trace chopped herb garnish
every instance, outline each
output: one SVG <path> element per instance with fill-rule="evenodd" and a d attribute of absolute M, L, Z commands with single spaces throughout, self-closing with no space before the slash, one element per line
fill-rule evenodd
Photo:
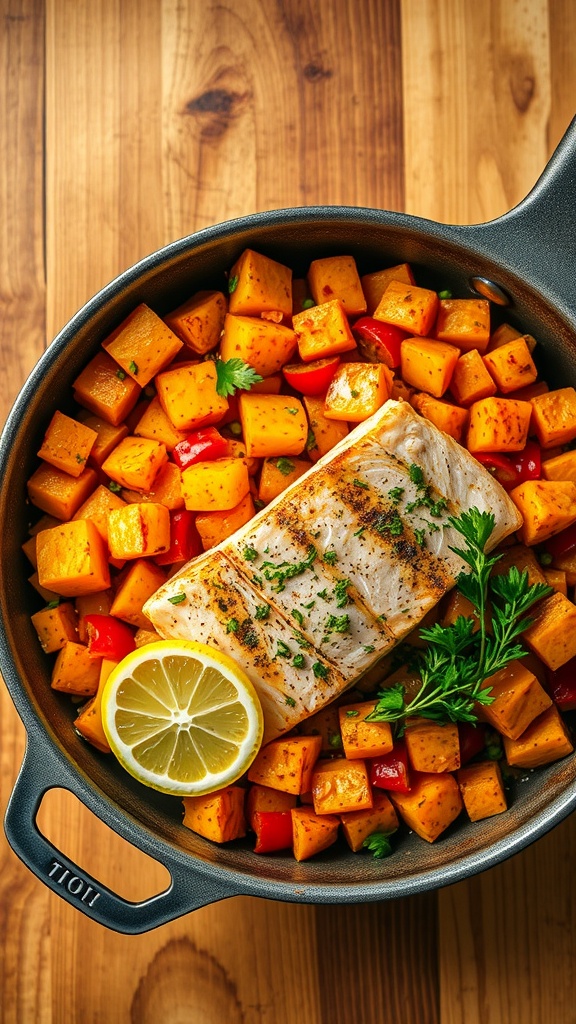
<path fill-rule="evenodd" d="M 60 597 L 49 602 L 46 606 L 46 610 L 52 610 L 56 608 L 60 605 Z"/>
<path fill-rule="evenodd" d="M 408 469 L 409 475 L 411 482 L 415 484 L 419 487 L 425 486 L 424 475 L 421 467 L 415 464 L 411 464 Z"/>
<path fill-rule="evenodd" d="M 364 533 L 365 531 L 365 527 L 362 527 L 354 533 L 353 536 L 357 537 L 361 537 Z"/>
<path fill-rule="evenodd" d="M 307 555 L 305 559 L 298 563 L 283 562 L 278 565 L 268 561 L 263 563 L 262 570 L 265 579 L 270 582 L 274 580 L 277 581 L 275 586 L 271 589 L 278 594 L 284 590 L 286 581 L 293 578 L 311 568 L 317 556 L 317 552 L 314 545 L 309 545 Z"/>
<path fill-rule="evenodd" d="M 228 285 L 228 291 L 231 295 L 235 290 L 238 284 L 238 275 L 235 275 L 229 278 Z"/>
<path fill-rule="evenodd" d="M 266 604 L 257 606 L 255 612 L 255 616 L 254 616 L 256 620 L 265 620 L 269 617 L 270 611 L 270 606 Z"/>
<path fill-rule="evenodd" d="M 366 653 L 370 653 L 374 652 L 376 646 L 372 645 L 363 645 L 363 649 Z"/>
<path fill-rule="evenodd" d="M 334 632 L 342 634 L 348 631 L 350 627 L 350 618 L 348 614 L 338 616 L 330 614 L 326 620 L 323 627 L 325 632 L 328 633 Z"/>
<path fill-rule="evenodd" d="M 359 714 L 358 710 L 351 709 L 346 711 L 346 717 L 357 717 Z"/>
<path fill-rule="evenodd" d="M 138 375 L 138 365 L 132 360 L 129 365 L 129 372 L 134 375 Z"/>
<path fill-rule="evenodd" d="M 400 536 L 403 532 L 404 526 L 398 512 L 394 512 L 392 516 L 386 513 L 381 513 L 376 516 L 372 523 L 372 528 L 382 535 L 388 533 L 392 536 Z"/>
<path fill-rule="evenodd" d="M 381 832 L 374 832 L 365 838 L 362 845 L 372 853 L 375 858 L 381 859 L 391 855 L 393 851 L 389 835 Z"/>
<path fill-rule="evenodd" d="M 285 411 L 286 411 L 291 415 L 297 415 L 298 411 L 298 408 L 292 407 L 285 407 Z"/>
<path fill-rule="evenodd" d="M 422 468 L 413 463 L 409 468 L 409 473 L 411 481 L 417 485 L 417 495 L 416 499 L 406 505 L 406 511 L 410 513 L 419 508 L 427 508 L 433 517 L 440 518 L 448 507 L 448 503 L 446 499 L 442 497 L 434 500 L 431 495 L 431 487 L 425 483 Z"/>
<path fill-rule="evenodd" d="M 329 673 L 328 667 L 319 661 L 314 662 L 312 667 L 314 676 L 321 679 L 326 679 Z"/>
<path fill-rule="evenodd" d="M 322 591 L 318 592 L 317 591 L 317 596 L 323 600 L 327 600 L 327 590 L 325 587 Z"/>
<path fill-rule="evenodd" d="M 121 485 L 114 481 L 110 481 L 108 485 L 110 491 L 114 493 L 118 493 L 121 489 Z"/>
<path fill-rule="evenodd" d="M 220 397 L 226 397 L 234 395 L 237 389 L 244 390 L 249 390 L 253 385 L 262 381 L 263 377 L 240 358 L 232 358 L 227 360 L 217 359 L 215 364 L 217 375 L 216 391 Z"/>
<path fill-rule="evenodd" d="M 301 306 L 302 310 L 305 310 L 314 307 L 315 304 L 313 299 L 311 298 L 306 298 L 302 301 Z"/>
<path fill-rule="evenodd" d="M 296 703 L 295 699 L 290 696 L 286 696 L 285 699 L 285 704 L 291 707 L 295 707 Z"/>
<path fill-rule="evenodd" d="M 243 556 L 246 561 L 251 562 L 255 561 L 258 557 L 258 552 L 253 546 L 247 545 L 243 551 Z"/>
<path fill-rule="evenodd" d="M 359 391 L 355 389 L 351 389 L 351 391 L 350 393 L 352 398 L 356 399 L 357 398 L 360 396 L 360 392 Z"/>
<path fill-rule="evenodd" d="M 300 626 L 302 626 L 304 621 L 304 616 L 300 611 L 296 609 L 291 609 L 291 616 L 297 621 Z"/>
<path fill-rule="evenodd" d="M 332 551 L 326 551 L 323 555 L 323 561 L 332 567 L 336 562 L 338 557 L 336 551 L 330 550 Z"/>
<path fill-rule="evenodd" d="M 292 656 L 292 653 L 288 645 L 284 642 L 279 640 L 277 643 L 277 648 L 276 657 L 288 658 Z"/>
<path fill-rule="evenodd" d="M 365 489 L 369 489 L 369 485 L 367 483 L 355 478 L 353 481 L 353 485 L 357 487 Z"/>
<path fill-rule="evenodd" d="M 312 601 L 306 604 L 302 604 L 302 608 L 303 607 L 307 610 L 308 610 L 312 609 L 315 605 L 315 600 L 312 600 Z"/>
<path fill-rule="evenodd" d="M 230 618 L 227 623 L 226 630 L 227 633 L 233 633 L 233 634 L 237 633 L 239 626 L 238 620 L 235 618 Z"/>
<path fill-rule="evenodd" d="M 438 292 L 438 295 L 439 299 L 444 300 L 453 298 L 452 297 L 452 293 L 449 289 L 445 289 L 443 290 Z"/>
<path fill-rule="evenodd" d="M 294 656 L 292 664 L 297 668 L 303 668 L 305 660 L 302 654 L 299 653 Z"/>
<path fill-rule="evenodd" d="M 83 464 L 86 460 L 84 456 L 83 457 L 80 453 L 76 453 L 76 460 L 79 464 Z"/>
<path fill-rule="evenodd" d="M 404 488 L 398 486 L 398 487 L 393 488 L 388 491 L 388 496 L 392 502 L 397 503 L 401 500 L 402 496 L 404 493 Z"/>
<path fill-rule="evenodd" d="M 117 378 L 122 381 L 126 378 L 126 374 L 125 371 L 119 368 L 118 370 L 117 368 L 116 374 Z"/>
<path fill-rule="evenodd" d="M 328 735 L 328 743 L 330 747 L 335 748 L 342 748 L 342 739 L 340 733 L 332 733 Z"/>
<path fill-rule="evenodd" d="M 186 600 L 186 595 L 184 592 L 180 592 L 180 593 L 168 598 L 169 603 L 174 605 L 178 605 L 182 603 Z"/>
<path fill-rule="evenodd" d="M 262 587 L 262 578 L 257 575 L 253 575 L 252 580 L 253 583 L 258 587 Z"/>
<path fill-rule="evenodd" d="M 281 457 L 276 460 L 276 467 L 282 475 L 286 476 L 291 474 L 294 470 L 295 466 L 294 462 L 289 459 L 284 457 Z"/>
<path fill-rule="evenodd" d="M 310 643 L 302 633 L 296 630 L 294 630 L 292 635 L 300 647 L 307 650 L 310 648 Z"/>
<path fill-rule="evenodd" d="M 346 606 L 350 601 L 348 593 L 348 588 L 351 584 L 350 579 L 341 579 L 336 584 L 334 590 L 334 597 L 336 600 L 337 607 L 341 608 Z"/>
<path fill-rule="evenodd" d="M 317 443 L 315 435 L 313 429 L 310 427 L 308 431 L 306 443 L 306 450 L 309 451 L 317 447 Z"/>
<path fill-rule="evenodd" d="M 415 529 L 414 532 L 416 543 L 422 548 L 425 544 L 425 533 L 424 529 Z"/>

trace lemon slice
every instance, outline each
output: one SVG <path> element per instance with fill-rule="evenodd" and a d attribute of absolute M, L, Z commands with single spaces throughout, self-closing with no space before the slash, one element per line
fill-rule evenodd
<path fill-rule="evenodd" d="M 166 793 L 187 796 L 209 793 L 234 782 L 246 771 L 256 755 L 262 741 L 263 717 L 258 697 L 249 679 L 231 658 L 210 647 L 194 641 L 159 641 L 147 645 L 131 653 L 118 664 L 108 678 L 102 696 L 102 718 L 104 730 L 112 751 L 126 770 L 143 784 Z"/>

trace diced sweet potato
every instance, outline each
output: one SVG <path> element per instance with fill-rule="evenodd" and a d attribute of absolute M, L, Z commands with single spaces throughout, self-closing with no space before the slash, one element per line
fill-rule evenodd
<path fill-rule="evenodd" d="M 534 383 L 539 375 L 525 340 L 522 336 L 484 355 L 484 362 L 501 393 L 506 394 Z"/>
<path fill-rule="evenodd" d="M 127 503 L 160 503 L 170 510 L 175 511 L 184 508 L 184 500 L 182 489 L 181 472 L 175 464 L 169 461 L 164 463 L 154 480 L 151 489 L 147 491 L 139 491 L 123 488 L 121 492 L 121 498 Z"/>
<path fill-rule="evenodd" d="M 78 419 L 96 433 L 96 438 L 88 456 L 88 464 L 94 467 L 99 468 L 111 452 L 129 432 L 127 425 L 123 423 L 114 426 L 101 417 L 90 413 L 84 409 L 78 413 Z"/>
<path fill-rule="evenodd" d="M 433 842 L 459 815 L 463 806 L 457 782 L 451 773 L 412 773 L 411 778 L 411 790 L 407 793 L 394 792 L 389 794 L 393 804 L 409 828 L 413 829 L 419 836 L 429 842 Z"/>
<path fill-rule="evenodd" d="M 491 336 L 488 350 L 491 351 L 501 346 L 506 344 L 510 341 L 517 338 L 522 337 L 522 332 L 511 325 L 507 323 L 503 323 L 495 329 Z"/>
<path fill-rule="evenodd" d="M 125 508 L 111 511 L 108 522 L 108 542 L 111 555 L 115 558 L 128 560 L 162 553 L 170 548 L 170 512 L 164 505 L 153 503 L 134 503 L 125 506 Z"/>
<path fill-rule="evenodd" d="M 315 814 L 338 814 L 372 807 L 372 795 L 367 768 L 364 760 L 349 760 L 345 758 L 337 758 L 317 762 L 312 774 L 311 787 Z"/>
<path fill-rule="evenodd" d="M 249 522 L 255 513 L 255 508 L 252 494 L 248 493 L 235 507 L 229 510 L 208 512 L 198 514 L 195 521 L 196 528 L 201 539 L 204 550 L 214 547 L 231 535 L 242 526 Z"/>
<path fill-rule="evenodd" d="M 395 810 L 389 798 L 383 791 L 373 790 L 373 808 L 340 814 L 344 835 L 348 844 L 353 852 L 361 851 L 365 839 L 375 832 L 389 835 L 398 829 L 398 818 Z"/>
<path fill-rule="evenodd" d="M 243 458 L 246 464 L 250 478 L 256 476 L 262 465 L 261 460 L 256 458 L 248 458 L 246 451 L 246 446 L 243 440 L 234 439 L 227 439 L 227 447 L 226 456 L 232 458 Z"/>
<path fill-rule="evenodd" d="M 272 741 L 261 748 L 248 772 L 248 779 L 253 782 L 296 795 L 310 790 L 313 770 L 321 749 L 321 739 L 318 735 L 307 737 L 288 737 Z"/>
<path fill-rule="evenodd" d="M 523 544 L 514 544 L 505 550 L 492 570 L 494 575 L 503 575 L 508 573 L 509 569 L 513 566 L 517 568 L 521 573 L 525 571 L 528 573 L 528 581 L 529 585 L 546 583 L 544 573 L 532 548 L 530 548 Z"/>
<path fill-rule="evenodd" d="M 203 355 L 215 348 L 219 342 L 227 307 L 225 295 L 219 291 L 198 291 L 195 295 L 169 314 L 164 318 L 168 326 L 185 344 L 188 348 L 199 355 Z"/>
<path fill-rule="evenodd" d="M 297 861 L 306 860 L 331 846 L 337 839 L 340 822 L 339 818 L 333 815 L 316 815 L 311 808 L 303 806 L 291 809 L 293 832 L 293 848 L 294 856 Z"/>
<path fill-rule="evenodd" d="M 48 514 L 59 520 L 69 520 L 97 485 L 97 473 L 89 467 L 78 477 L 74 477 L 44 462 L 30 477 L 27 484 L 28 497 L 32 504 Z"/>
<path fill-rule="evenodd" d="M 500 767 L 497 762 L 490 761 L 472 764 L 459 769 L 457 775 L 458 783 L 466 811 L 473 822 L 501 813 L 507 809 L 507 804 Z"/>
<path fill-rule="evenodd" d="M 46 603 L 50 603 L 59 598 L 59 595 L 54 592 L 47 589 L 40 584 L 37 572 L 34 572 L 28 579 L 28 581 Z"/>
<path fill-rule="evenodd" d="M 428 289 L 406 284 L 397 280 L 392 280 L 388 285 L 374 313 L 374 318 L 397 326 L 409 332 L 422 337 L 428 336 L 433 328 L 436 318 L 439 300 L 436 292 Z"/>
<path fill-rule="evenodd" d="M 376 705 L 377 701 L 368 701 L 363 703 L 347 704 L 339 708 L 339 724 L 345 757 L 349 759 L 357 759 L 380 756 L 390 752 L 393 747 L 392 731 L 388 722 L 370 722 L 366 721 L 367 716 L 373 711 Z"/>
<path fill-rule="evenodd" d="M 572 550 L 564 554 L 555 556 L 553 562 L 554 569 L 562 571 L 566 574 L 566 582 L 568 587 L 576 586 L 576 551 Z"/>
<path fill-rule="evenodd" d="M 307 309 L 293 317 L 293 326 L 296 333 L 299 353 L 302 360 L 307 362 L 355 350 L 357 346 L 349 325 L 344 308 L 338 299 Z"/>
<path fill-rule="evenodd" d="M 455 723 L 447 722 L 443 724 L 423 718 L 407 720 L 404 738 L 411 766 L 416 772 L 435 773 L 441 773 L 453 771 L 460 767 L 460 754 L 458 728 Z"/>
<path fill-rule="evenodd" d="M 113 358 L 103 351 L 93 358 L 82 371 L 74 383 L 74 396 L 77 402 L 113 426 L 120 424 L 136 404 L 141 392 L 141 386 L 121 369 Z"/>
<path fill-rule="evenodd" d="M 53 669 L 51 681 L 51 687 L 58 691 L 79 696 L 93 696 L 97 691 L 100 674 L 101 658 L 90 657 L 87 646 L 68 640 L 58 653 Z"/>
<path fill-rule="evenodd" d="M 474 632 L 477 632 L 480 627 L 479 619 L 472 602 L 456 589 L 453 589 L 449 594 L 444 605 L 441 621 L 442 626 L 447 626 L 452 624 L 461 616 L 474 619 L 475 623 Z"/>
<path fill-rule="evenodd" d="M 555 761 L 571 753 L 574 749 L 566 727 L 556 706 L 552 705 L 530 724 L 522 736 L 515 740 L 504 737 L 503 741 L 506 758 L 509 765 L 528 769 L 538 767 Z"/>
<path fill-rule="evenodd" d="M 31 620 L 37 633 L 42 649 L 47 653 L 52 653 L 61 649 L 69 641 L 78 641 L 76 610 L 71 602 L 60 602 L 56 608 L 47 607 L 33 614 Z"/>
<path fill-rule="evenodd" d="M 245 790 L 239 786 L 229 786 L 221 790 L 206 795 L 183 798 L 184 812 L 183 824 L 196 833 L 218 844 L 246 836 L 246 821 L 244 811 Z"/>
<path fill-rule="evenodd" d="M 433 423 L 437 427 L 460 443 L 464 435 L 468 419 L 468 413 L 466 409 L 425 393 L 421 392 L 412 396 L 411 403 L 418 412 Z"/>
<path fill-rule="evenodd" d="M 530 613 L 533 623 L 523 634 L 523 638 L 529 647 L 550 669 L 555 670 L 576 655 L 576 606 L 560 593 L 554 593 L 540 602 Z"/>
<path fill-rule="evenodd" d="M 124 508 L 126 504 L 119 495 L 103 485 L 99 485 L 73 516 L 73 520 L 91 520 L 107 545 L 108 539 L 108 521 L 111 511 Z"/>
<path fill-rule="evenodd" d="M 467 440 L 466 444 L 471 453 L 498 452 L 513 452 L 523 450 L 528 436 L 532 408 L 530 403 L 501 398 L 489 397 L 473 403 L 471 407 Z"/>
<path fill-rule="evenodd" d="M 159 374 L 156 379 L 157 392 L 161 405 L 173 426 L 178 430 L 188 431 L 217 423 L 223 418 L 228 409 L 228 400 L 220 396 L 216 390 L 217 376 L 215 364 L 210 360 L 198 363 L 178 365 Z"/>
<path fill-rule="evenodd" d="M 487 349 L 490 338 L 490 307 L 487 299 L 443 299 L 439 300 L 435 334 L 438 339 L 455 345 L 465 351 L 475 349 L 482 353 Z"/>
<path fill-rule="evenodd" d="M 224 360 L 239 358 L 250 365 L 256 372 L 265 378 L 274 374 L 290 360 L 296 349 L 296 335 L 294 331 L 282 325 L 256 317 L 238 316 L 227 314 L 225 319 L 223 335 L 221 340 L 220 357 Z"/>
<path fill-rule="evenodd" d="M 460 354 L 459 349 L 453 345 L 427 338 L 406 338 L 401 345 L 401 375 L 405 382 L 417 389 L 438 398 L 442 397 L 450 385 L 451 379 Z"/>
<path fill-rule="evenodd" d="M 188 432 L 184 430 L 176 430 L 163 409 L 157 394 L 147 406 L 135 425 L 133 431 L 135 436 L 145 438 L 163 444 L 168 451 L 172 451 L 176 444 L 188 437 Z"/>
<path fill-rule="evenodd" d="M 99 614 L 106 615 L 110 614 L 113 597 L 113 591 L 108 589 L 90 594 L 80 595 L 75 599 L 75 604 L 77 615 L 77 620 L 78 638 L 82 644 L 88 641 L 85 619 L 87 615 L 94 614 Z"/>
<path fill-rule="evenodd" d="M 576 391 L 572 386 L 547 392 L 532 399 L 533 419 L 533 426 L 539 442 L 543 448 L 548 448 L 569 443 L 576 437 Z"/>
<path fill-rule="evenodd" d="M 37 536 L 38 573 L 40 585 L 63 596 L 75 596 L 100 591 L 109 587 L 110 581 L 106 546 L 95 524 L 89 520 L 81 520 L 62 524 L 50 530 L 44 531 Z"/>
<path fill-rule="evenodd" d="M 229 312 L 237 315 L 258 316 L 267 312 L 278 312 L 287 317 L 292 314 L 292 295 L 291 291 L 292 271 L 286 266 L 250 249 L 246 249 L 231 268 L 229 278 Z"/>
<path fill-rule="evenodd" d="M 542 475 L 546 480 L 555 481 L 570 481 L 576 484 L 576 449 L 572 449 L 558 454 L 553 457 L 542 462 Z"/>
<path fill-rule="evenodd" d="M 142 303 L 136 307 L 111 335 L 101 345 L 121 368 L 128 375 L 142 387 L 146 386 L 164 366 L 170 362 L 182 347 L 182 343 L 164 322 L 146 304 Z"/>
<path fill-rule="evenodd" d="M 311 264 L 308 273 L 308 281 L 314 301 L 319 305 L 335 299 L 340 300 L 348 316 L 354 316 L 366 312 L 367 305 L 355 261 L 352 256 L 337 256 L 314 260 Z"/>
<path fill-rule="evenodd" d="M 195 463 L 182 472 L 182 490 L 185 506 L 188 510 L 200 512 L 223 511 L 235 508 L 249 492 L 249 476 L 246 463 L 243 459 L 222 458 L 211 461 Z"/>
<path fill-rule="evenodd" d="M 110 748 L 102 724 L 102 714 L 101 707 L 102 695 L 107 679 L 118 662 L 107 659 L 102 659 L 101 664 L 97 692 L 91 700 L 82 706 L 74 723 L 75 729 L 89 742 L 103 753 L 110 753 Z"/>
<path fill-rule="evenodd" d="M 284 491 L 287 487 L 298 479 L 311 468 L 311 463 L 303 459 L 290 459 L 283 457 L 275 459 L 265 459 L 262 468 L 258 494 L 259 500 L 267 504 Z"/>
<path fill-rule="evenodd" d="M 333 703 L 322 708 L 300 723 L 299 730 L 304 735 L 320 736 L 321 742 L 321 754 L 327 754 L 342 753 L 343 747 L 339 724 L 339 707 Z"/>
<path fill-rule="evenodd" d="M 414 278 L 409 264 L 405 263 L 365 275 L 361 277 L 362 288 L 367 302 L 367 313 L 372 316 L 389 284 L 392 280 L 406 284 L 415 284 Z"/>
<path fill-rule="evenodd" d="M 324 415 L 328 419 L 357 423 L 362 422 L 377 411 L 391 395 L 392 375 L 389 369 L 382 363 L 376 364 L 347 362 L 339 366 L 329 386 L 325 399 Z"/>
<path fill-rule="evenodd" d="M 491 688 L 490 696 L 495 699 L 491 705 L 478 705 L 476 710 L 480 718 L 494 726 L 501 734 L 513 739 L 518 738 L 533 720 L 551 704 L 551 699 L 533 673 L 524 665 L 522 660 L 516 660 L 486 679 L 482 685 L 482 689 Z"/>
<path fill-rule="evenodd" d="M 51 465 L 75 477 L 79 477 L 85 468 L 88 457 L 97 437 L 96 432 L 84 424 L 56 410 L 45 434 L 38 456 Z"/>
<path fill-rule="evenodd" d="M 546 583 L 559 593 L 560 593 L 567 597 L 567 590 L 568 586 L 567 579 L 567 573 L 561 569 L 551 568 L 543 569 Z"/>
<path fill-rule="evenodd" d="M 306 444 L 306 450 L 314 463 L 329 451 L 349 433 L 348 425 L 341 421 L 330 420 L 325 415 L 325 396 L 303 396 L 309 423 L 309 429 Z"/>
<path fill-rule="evenodd" d="M 523 523 L 518 532 L 523 544 L 534 545 L 542 542 L 576 522 L 576 484 L 570 481 L 527 480 L 510 491 L 510 495 L 523 517 Z"/>
<path fill-rule="evenodd" d="M 167 454 L 165 446 L 156 441 L 145 438 L 128 436 L 122 440 L 103 463 L 102 469 L 108 476 L 122 487 L 139 491 L 149 491 L 153 484 L 160 470 L 167 460 Z"/>
<path fill-rule="evenodd" d="M 289 811 L 296 806 L 297 800 L 296 795 L 287 793 L 258 784 L 252 784 L 248 791 L 246 801 L 246 814 L 248 825 L 254 830 L 254 814 L 262 812 L 282 812 Z"/>
<path fill-rule="evenodd" d="M 150 629 L 150 621 L 142 611 L 145 601 L 165 582 L 166 578 L 164 571 L 154 563 L 145 559 L 136 559 L 122 575 L 109 613 L 136 627 Z"/>
<path fill-rule="evenodd" d="M 243 393 L 239 399 L 239 410 L 246 450 L 249 457 L 275 457 L 301 454 L 306 444 L 308 426 L 304 408 L 299 399 L 286 396 L 266 395 Z"/>
<path fill-rule="evenodd" d="M 275 373 L 259 381 L 255 382 L 250 389 L 251 394 L 280 394 L 283 382 L 283 376 L 279 373 Z"/>
<path fill-rule="evenodd" d="M 475 349 L 471 349 L 460 356 L 454 370 L 450 385 L 450 390 L 458 404 L 466 407 L 481 399 L 492 396 L 496 393 L 497 388 L 479 352 Z"/>

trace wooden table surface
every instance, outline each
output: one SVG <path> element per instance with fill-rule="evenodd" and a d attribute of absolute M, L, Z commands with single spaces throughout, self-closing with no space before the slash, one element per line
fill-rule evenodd
<path fill-rule="evenodd" d="M 491 219 L 519 201 L 535 181 L 576 109 L 576 4 L 569 0 L 242 0 L 1 0 L 0 175 L 0 396 L 4 414 L 46 344 L 81 304 L 119 272 L 164 243 L 209 224 L 258 210 L 318 203 L 375 206 L 461 223 Z M 576 1021 L 573 984 L 576 955 L 576 822 L 573 818 L 507 864 L 437 893 L 377 905 L 333 907 L 292 906 L 242 897 L 211 906 L 140 937 L 122 937 L 90 922 L 34 879 L 0 838 L 0 1015 L 3 1022 L 258 1024 L 569 1024 Z M 71 797 L 57 792 L 43 802 L 41 818 L 43 830 L 86 869 L 131 899 L 162 889 L 165 874 L 101 825 Z M 0 797 L 3 811 L 21 760 L 25 735 L 7 693 L 1 690 Z"/>

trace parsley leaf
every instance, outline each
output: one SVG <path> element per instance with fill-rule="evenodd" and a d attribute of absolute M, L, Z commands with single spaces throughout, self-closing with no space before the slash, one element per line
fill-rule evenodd
<path fill-rule="evenodd" d="M 336 632 L 342 634 L 348 631 L 350 627 L 350 618 L 348 614 L 338 616 L 330 614 L 327 618 L 323 628 L 326 633 Z"/>
<path fill-rule="evenodd" d="M 280 473 L 285 476 L 290 475 L 294 471 L 295 467 L 294 462 L 289 459 L 285 457 L 281 457 L 277 459 L 275 464 Z"/>
<path fill-rule="evenodd" d="M 303 655 L 299 653 L 294 656 L 292 662 L 295 668 L 303 668 L 305 660 Z"/>
<path fill-rule="evenodd" d="M 312 667 L 314 676 L 321 679 L 326 679 L 329 673 L 328 667 L 319 661 L 314 662 Z"/>
<path fill-rule="evenodd" d="M 269 617 L 270 611 L 270 606 L 266 604 L 264 605 L 257 605 L 254 616 L 256 620 L 265 620 Z"/>
<path fill-rule="evenodd" d="M 226 632 L 236 634 L 239 628 L 239 621 L 235 618 L 230 618 L 227 623 L 226 628 Z"/>
<path fill-rule="evenodd" d="M 277 648 L 276 657 L 288 658 L 292 656 L 292 653 L 289 647 L 284 641 L 278 640 L 277 643 Z"/>
<path fill-rule="evenodd" d="M 302 626 L 304 621 L 304 617 L 302 613 L 297 609 L 291 609 L 291 616 L 297 621 L 300 626 Z"/>
<path fill-rule="evenodd" d="M 228 291 L 231 295 L 235 290 L 237 286 L 238 282 L 238 275 L 234 275 L 233 277 L 229 278 L 228 285 Z"/>
<path fill-rule="evenodd" d="M 306 558 L 298 563 L 283 562 L 278 565 L 269 561 L 264 562 L 261 567 L 263 575 L 268 582 L 276 581 L 276 585 L 271 589 L 278 594 L 284 590 L 286 581 L 310 569 L 317 556 L 317 552 L 314 545 L 309 545 Z"/>
<path fill-rule="evenodd" d="M 217 376 L 216 390 L 218 395 L 223 398 L 234 395 L 237 389 L 248 390 L 255 384 L 263 380 L 262 376 L 240 358 L 234 358 L 226 360 L 217 359 L 215 364 Z"/>
<path fill-rule="evenodd" d="M 327 551 L 323 554 L 323 561 L 327 564 L 333 566 L 336 562 L 338 557 L 336 551 L 331 550 Z"/>
<path fill-rule="evenodd" d="M 169 603 L 174 605 L 178 605 L 182 603 L 186 600 L 186 593 L 182 592 L 168 598 Z"/>
<path fill-rule="evenodd" d="M 247 545 L 243 551 L 243 556 L 246 561 L 251 562 L 255 561 L 258 557 L 258 552 L 253 546 Z"/>
<path fill-rule="evenodd" d="M 383 858 L 392 854 L 393 850 L 388 834 L 380 832 L 374 832 L 365 838 L 362 845 L 372 853 L 375 858 Z"/>
<path fill-rule="evenodd" d="M 344 607 L 351 602 L 348 593 L 348 588 L 351 584 L 350 579 L 341 579 L 336 584 L 334 588 L 334 597 L 336 600 L 336 606 L 340 608 Z"/>
<path fill-rule="evenodd" d="M 295 707 L 296 703 L 295 699 L 290 696 L 286 696 L 285 699 L 285 704 L 291 707 Z"/>

